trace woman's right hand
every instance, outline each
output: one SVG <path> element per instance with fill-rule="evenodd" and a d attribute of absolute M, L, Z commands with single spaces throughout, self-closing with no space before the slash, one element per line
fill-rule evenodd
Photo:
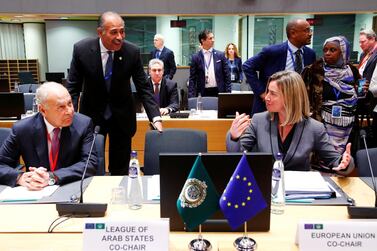
<path fill-rule="evenodd" d="M 243 133 L 250 124 L 251 120 L 249 115 L 247 115 L 244 113 L 240 115 L 238 114 L 240 113 L 236 112 L 236 117 L 233 121 L 230 130 L 231 139 L 234 140 L 238 140 L 238 139 Z"/>

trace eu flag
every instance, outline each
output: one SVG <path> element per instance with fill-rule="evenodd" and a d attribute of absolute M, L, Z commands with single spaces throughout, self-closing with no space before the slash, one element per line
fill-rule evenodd
<path fill-rule="evenodd" d="M 219 209 L 218 200 L 219 202 L 219 196 L 212 181 L 207 172 L 201 160 L 200 154 L 196 159 L 196 160 L 185 183 L 177 201 L 177 209 L 181 217 L 189 230 L 193 229 L 210 217 Z"/>
<path fill-rule="evenodd" d="M 235 170 L 220 199 L 220 207 L 228 221 L 232 229 L 236 229 L 242 225 L 245 222 L 253 217 L 265 208 L 267 207 L 267 205 L 257 183 L 248 163 L 245 155 L 243 155 Z"/>

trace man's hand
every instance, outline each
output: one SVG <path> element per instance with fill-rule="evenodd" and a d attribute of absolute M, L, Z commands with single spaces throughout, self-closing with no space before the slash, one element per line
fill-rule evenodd
<path fill-rule="evenodd" d="M 164 131 L 163 130 L 162 122 L 161 121 L 157 121 L 153 123 L 154 127 L 160 132 Z"/>
<path fill-rule="evenodd" d="M 160 108 L 160 112 L 161 116 L 163 116 L 169 114 L 170 110 L 167 108 Z"/>
<path fill-rule="evenodd" d="M 17 184 L 25 187 L 29 190 L 40 190 L 47 186 L 48 186 L 49 175 L 46 168 L 40 167 L 38 168 L 34 167 L 30 167 L 28 172 L 23 173 L 19 178 Z"/>

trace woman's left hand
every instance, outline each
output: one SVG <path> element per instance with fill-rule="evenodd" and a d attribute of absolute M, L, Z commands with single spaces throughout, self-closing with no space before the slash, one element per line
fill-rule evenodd
<path fill-rule="evenodd" d="M 351 143 L 349 143 L 346 145 L 346 149 L 344 153 L 343 154 L 342 159 L 340 163 L 337 167 L 336 167 L 331 170 L 340 171 L 347 168 L 351 160 Z"/>

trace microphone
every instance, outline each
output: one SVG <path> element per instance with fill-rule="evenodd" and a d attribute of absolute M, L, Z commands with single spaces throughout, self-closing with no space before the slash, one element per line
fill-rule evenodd
<path fill-rule="evenodd" d="M 28 92 L 31 93 L 33 92 L 32 89 L 33 84 L 29 84 L 29 88 Z"/>
<path fill-rule="evenodd" d="M 366 142 L 366 133 L 364 129 L 360 130 L 360 136 L 363 140 L 366 152 L 368 163 L 368 164 L 370 170 L 373 187 L 375 195 L 375 206 L 373 207 L 366 207 L 348 206 L 348 213 L 350 218 L 373 218 L 373 219 L 377 218 L 377 192 L 375 178 L 372 167 L 370 159 L 369 153 Z"/>
<path fill-rule="evenodd" d="M 105 215 L 107 208 L 107 203 L 83 203 L 83 183 L 87 170 L 89 162 L 94 146 L 96 137 L 100 130 L 100 126 L 96 126 L 94 130 L 93 138 L 92 143 L 90 148 L 85 166 L 80 183 L 80 196 L 79 203 L 75 203 L 72 196 L 70 200 L 74 202 L 66 203 L 61 203 L 56 205 L 56 208 L 60 216 L 83 217 L 102 217 Z"/>

